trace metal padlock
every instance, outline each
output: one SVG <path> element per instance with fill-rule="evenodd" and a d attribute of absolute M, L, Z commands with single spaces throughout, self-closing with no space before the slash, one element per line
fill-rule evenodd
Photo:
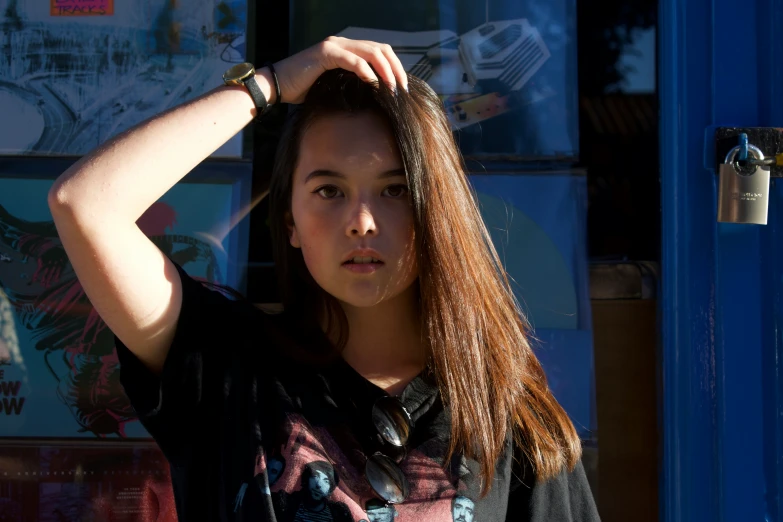
<path fill-rule="evenodd" d="M 717 217 L 719 222 L 767 225 L 770 179 L 770 167 L 751 164 L 741 167 L 736 161 L 736 157 L 741 147 L 737 146 L 731 149 L 726 156 L 724 163 L 719 165 L 718 213 Z M 764 156 L 761 150 L 756 146 L 748 145 L 748 153 L 758 160 L 763 160 Z"/>

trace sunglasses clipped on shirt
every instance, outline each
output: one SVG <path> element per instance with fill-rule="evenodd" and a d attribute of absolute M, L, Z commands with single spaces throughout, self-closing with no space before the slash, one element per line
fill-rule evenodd
<path fill-rule="evenodd" d="M 406 446 L 413 428 L 413 422 L 409 413 L 398 398 L 391 396 L 385 396 L 378 399 L 373 406 L 371 416 L 378 435 L 388 449 L 384 452 L 376 452 L 367 458 L 365 466 L 365 477 L 377 495 L 386 502 L 390 504 L 400 504 L 409 496 L 409 485 L 406 477 L 398 465 L 406 455 Z"/>

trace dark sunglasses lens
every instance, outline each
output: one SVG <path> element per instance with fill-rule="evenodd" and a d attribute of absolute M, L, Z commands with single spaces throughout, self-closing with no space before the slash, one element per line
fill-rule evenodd
<path fill-rule="evenodd" d="M 407 451 L 405 446 L 393 446 L 389 445 L 385 446 L 383 452 L 389 459 L 398 464 L 407 456 Z"/>
<path fill-rule="evenodd" d="M 382 397 L 375 402 L 372 411 L 372 419 L 375 426 L 382 438 L 388 443 L 398 447 L 406 444 L 410 434 L 412 422 L 408 413 L 399 400 L 393 397 Z"/>
<path fill-rule="evenodd" d="M 375 454 L 368 458 L 366 465 L 365 472 L 366 477 L 371 486 L 382 499 L 391 504 L 397 504 L 403 502 L 409 493 L 409 487 L 407 479 L 399 467 L 389 458 L 381 454 Z"/>

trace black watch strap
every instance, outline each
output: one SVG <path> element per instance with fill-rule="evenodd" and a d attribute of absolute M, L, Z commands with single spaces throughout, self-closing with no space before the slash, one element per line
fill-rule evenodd
<path fill-rule="evenodd" d="M 251 96 L 257 109 L 257 113 L 256 117 L 258 117 L 265 113 L 269 106 L 268 102 L 256 80 L 255 77 L 251 77 L 243 83 L 244 84 Z"/>

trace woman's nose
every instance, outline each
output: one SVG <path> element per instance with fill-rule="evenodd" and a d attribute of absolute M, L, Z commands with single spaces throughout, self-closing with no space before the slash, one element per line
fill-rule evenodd
<path fill-rule="evenodd" d="M 346 230 L 347 235 L 352 237 L 357 236 L 362 237 L 369 234 L 377 234 L 377 226 L 369 205 L 362 204 L 351 210 L 351 213 Z"/>

